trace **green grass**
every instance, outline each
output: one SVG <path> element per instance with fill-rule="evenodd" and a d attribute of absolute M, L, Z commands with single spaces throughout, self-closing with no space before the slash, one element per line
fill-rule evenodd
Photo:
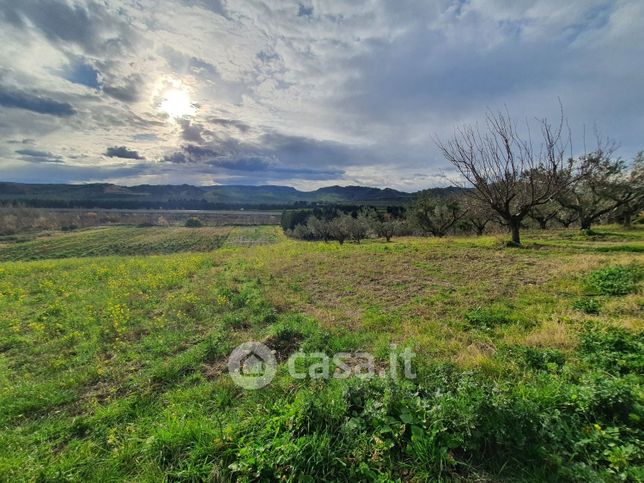
<path fill-rule="evenodd" d="M 378 240 L 346 245 L 289 241 L 275 227 L 210 229 L 117 227 L 84 231 L 21 242 L 6 242 L 0 252 L 0 271 L 0 480 L 73 481 L 428 481 L 642 481 L 643 296 L 641 279 L 624 276 L 642 268 L 642 255 L 628 251 L 600 252 L 594 244 L 638 244 L 644 232 L 635 230 L 581 242 L 567 232 L 530 232 L 526 237 L 527 248 L 503 249 L 500 238 L 400 238 L 389 244 Z M 274 347 L 280 360 L 296 349 L 328 352 L 372 351 L 379 367 L 388 362 L 389 344 L 414 348 L 416 381 L 291 379 L 283 361 L 273 382 L 261 391 L 246 391 L 236 386 L 226 374 L 226 359 L 236 344 L 259 339 Z M 623 287 L 627 277 L 629 290 L 598 290 L 598 286 Z"/>
<path fill-rule="evenodd" d="M 173 227 L 150 227 L 142 228 L 126 226 L 87 229 L 72 233 L 52 233 L 33 239 L 0 245 L 0 261 L 28 260 L 119 255 L 141 255 L 183 252 L 202 252 L 209 251 L 225 246 L 244 246 L 252 243 L 261 244 L 276 241 L 275 230 L 271 227 L 209 227 L 195 228 Z"/>

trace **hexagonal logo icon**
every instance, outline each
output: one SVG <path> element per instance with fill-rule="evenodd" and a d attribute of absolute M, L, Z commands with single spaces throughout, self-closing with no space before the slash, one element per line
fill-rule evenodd
<path fill-rule="evenodd" d="M 254 390 L 262 388 L 269 384 L 275 378 L 277 363 L 274 355 L 270 348 L 260 342 L 250 341 L 241 344 L 233 350 L 228 361 L 228 368 L 230 376 L 236 384 L 245 389 Z"/>

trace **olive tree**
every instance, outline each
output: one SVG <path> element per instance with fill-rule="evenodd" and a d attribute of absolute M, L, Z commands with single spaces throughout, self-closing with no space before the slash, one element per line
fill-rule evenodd
<path fill-rule="evenodd" d="M 644 210 L 644 152 L 640 152 L 636 155 L 627 178 L 627 183 L 633 193 L 633 195 L 620 206 L 618 214 L 625 228 L 630 228 L 633 216 Z"/>
<path fill-rule="evenodd" d="M 520 245 L 520 225 L 533 208 L 548 203 L 565 190 L 570 180 L 571 158 L 565 154 L 569 144 L 564 139 L 563 133 L 564 119 L 562 114 L 559 122 L 555 127 L 545 119 L 540 121 L 540 143 L 534 144 L 530 135 L 522 136 L 508 113 L 496 113 L 488 112 L 483 130 L 476 126 L 465 126 L 457 129 L 454 136 L 446 142 L 438 141 L 438 146 L 444 157 L 455 167 L 472 189 L 466 192 L 479 201 L 491 207 L 510 228 L 513 244 Z"/>
<path fill-rule="evenodd" d="M 613 154 L 616 148 L 615 144 L 599 141 L 596 149 L 590 153 L 584 155 L 579 158 L 576 178 L 567 190 L 561 192 L 557 199 L 564 208 L 575 212 L 579 219 L 581 229 L 587 230 L 603 216 L 622 207 L 628 207 L 633 213 L 642 202 L 641 162 L 636 158 L 633 171 L 629 172 L 627 164 L 622 159 L 614 158 Z"/>
<path fill-rule="evenodd" d="M 466 196 L 464 202 L 466 213 L 464 220 L 466 224 L 473 228 L 477 236 L 482 236 L 484 233 L 487 226 L 491 223 L 498 220 L 495 212 L 491 209 L 489 205 L 482 203 L 478 200 L 472 197 Z"/>
<path fill-rule="evenodd" d="M 380 216 L 377 213 L 370 216 L 370 226 L 372 230 L 378 237 L 385 238 L 386 242 L 390 242 L 393 236 L 400 233 L 403 223 L 402 221 L 393 217 L 390 213 L 386 213 Z"/>
<path fill-rule="evenodd" d="M 311 214 L 307 221 L 307 227 L 310 232 L 316 239 L 320 239 L 324 241 L 324 242 L 328 242 L 331 236 L 331 232 L 330 221 L 323 218 L 319 218 Z"/>
<path fill-rule="evenodd" d="M 351 235 L 351 215 L 345 214 L 344 213 L 337 216 L 329 221 L 329 229 L 330 237 L 334 240 L 338 241 L 338 243 L 342 245 Z"/>
<path fill-rule="evenodd" d="M 442 197 L 436 196 L 426 193 L 421 193 L 411 209 L 412 218 L 416 225 L 423 231 L 429 233 L 437 237 L 444 237 L 454 225 L 465 216 L 466 211 L 461 202 L 456 197 Z"/>

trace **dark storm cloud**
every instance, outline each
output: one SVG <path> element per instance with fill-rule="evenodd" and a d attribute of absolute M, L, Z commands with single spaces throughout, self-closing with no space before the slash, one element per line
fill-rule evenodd
<path fill-rule="evenodd" d="M 0 106 L 22 109 L 38 113 L 61 117 L 68 117 L 74 115 L 76 112 L 73 106 L 67 102 L 61 102 L 46 96 L 14 89 L 0 85 Z"/>
<path fill-rule="evenodd" d="M 137 151 L 129 149 L 124 146 L 116 146 L 112 147 L 108 147 L 104 154 L 109 157 L 112 157 L 128 159 L 134 159 L 141 160 L 145 158 L 140 155 Z"/>

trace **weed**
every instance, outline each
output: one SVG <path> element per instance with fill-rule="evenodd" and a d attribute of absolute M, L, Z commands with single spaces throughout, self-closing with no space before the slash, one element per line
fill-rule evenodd
<path fill-rule="evenodd" d="M 581 298 L 576 300 L 573 304 L 573 308 L 580 311 L 590 315 L 595 315 L 600 313 L 601 303 L 594 298 Z"/>
<path fill-rule="evenodd" d="M 642 277 L 642 271 L 640 267 L 626 267 L 618 266 L 603 268 L 592 272 L 588 278 L 587 283 L 588 288 L 593 291 L 602 295 L 609 295 L 611 296 L 624 295 L 635 292 Z"/>
<path fill-rule="evenodd" d="M 477 328 L 488 329 L 516 322 L 518 319 L 515 313 L 509 308 L 505 306 L 495 305 L 493 306 L 477 308 L 469 311 L 465 314 L 465 318 L 470 325 Z"/>

